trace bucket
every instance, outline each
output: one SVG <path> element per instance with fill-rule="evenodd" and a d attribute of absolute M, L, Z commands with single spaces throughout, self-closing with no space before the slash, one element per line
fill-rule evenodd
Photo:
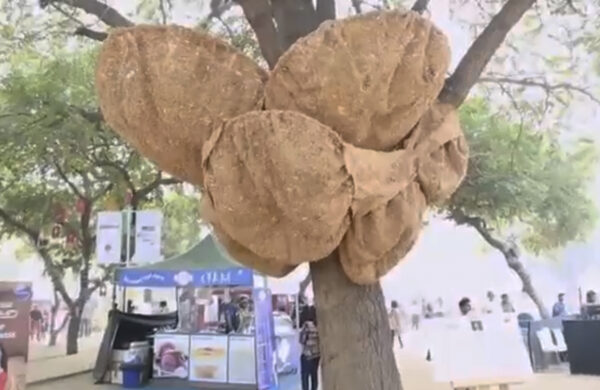
<path fill-rule="evenodd" d="M 144 365 L 138 364 L 122 364 L 121 368 L 123 375 L 122 388 L 138 388 L 142 387 L 143 383 L 143 375 Z"/>

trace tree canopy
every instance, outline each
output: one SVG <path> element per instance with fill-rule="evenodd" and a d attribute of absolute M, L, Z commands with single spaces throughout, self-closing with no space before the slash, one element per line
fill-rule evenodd
<path fill-rule="evenodd" d="M 555 132 L 546 129 L 534 130 L 531 125 L 518 123 L 501 113 L 494 113 L 488 103 L 482 99 L 474 99 L 461 108 L 461 121 L 472 151 L 466 178 L 447 206 L 450 216 L 459 214 L 481 217 L 491 227 L 498 229 L 516 228 L 521 233 L 522 241 L 527 248 L 537 253 L 558 248 L 573 240 L 584 239 L 594 226 L 597 215 L 590 188 L 594 177 L 597 159 L 597 150 L 593 142 L 584 138 L 566 145 Z"/>

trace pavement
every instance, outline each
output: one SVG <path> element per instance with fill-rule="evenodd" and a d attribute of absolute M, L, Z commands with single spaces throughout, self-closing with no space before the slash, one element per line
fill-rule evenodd
<path fill-rule="evenodd" d="M 102 336 L 99 332 L 87 337 L 79 340 L 79 353 L 71 356 L 65 356 L 66 348 L 64 340 L 60 339 L 56 346 L 50 347 L 43 343 L 34 342 L 30 344 L 29 353 L 29 359 L 27 371 L 27 383 L 29 384 L 56 378 L 60 378 L 91 370 L 94 366 Z"/>
<path fill-rule="evenodd" d="M 398 362 L 405 390 L 452 390 L 448 384 L 433 382 L 433 364 L 425 361 L 424 357 L 403 351 L 398 351 Z M 529 383 L 511 386 L 511 390 L 596 390 L 600 389 L 600 377 L 573 376 L 566 373 L 559 373 L 555 374 L 536 374 Z M 105 385 L 93 385 L 91 373 L 73 376 L 55 381 L 46 382 L 28 386 L 27 390 L 63 390 L 67 389 L 90 390 L 115 390 L 120 387 Z"/>

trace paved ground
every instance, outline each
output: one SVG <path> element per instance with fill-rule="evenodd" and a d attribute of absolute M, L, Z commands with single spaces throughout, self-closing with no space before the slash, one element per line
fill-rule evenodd
<path fill-rule="evenodd" d="M 449 386 L 445 384 L 437 384 L 433 382 L 433 370 L 432 365 L 420 357 L 418 359 L 413 355 L 401 353 L 398 359 L 405 390 L 450 390 Z M 596 390 L 600 389 L 600 378 L 571 376 L 567 374 L 539 374 L 529 383 L 514 387 L 514 390 Z M 94 386 L 92 383 L 91 374 L 85 374 L 64 379 L 59 381 L 43 383 L 36 385 L 28 386 L 27 390 L 63 390 L 67 389 L 88 390 L 112 390 L 118 388 L 111 386 Z"/>

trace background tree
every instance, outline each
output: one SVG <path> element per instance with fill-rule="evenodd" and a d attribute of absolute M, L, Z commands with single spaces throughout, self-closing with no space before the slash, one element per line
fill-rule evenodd
<path fill-rule="evenodd" d="M 543 73 L 537 69 L 535 74 L 522 74 L 523 64 L 538 64 L 539 61 L 515 60 L 537 50 L 534 46 L 546 48 L 550 45 L 523 45 L 523 35 L 512 36 L 508 45 L 500 48 L 508 32 L 536 1 L 532 0 L 486 1 L 467 2 L 460 0 L 452 0 L 447 3 L 455 17 L 474 16 L 474 21 L 468 21 L 475 40 L 448 79 L 439 99 L 457 106 L 462 103 L 475 83 L 482 82 L 486 87 L 479 87 L 478 92 L 505 97 L 504 104 L 515 110 L 514 117 L 525 111 L 535 112 L 544 116 L 550 112 L 561 115 L 575 94 L 588 91 L 580 87 L 544 77 L 553 69 L 552 76 L 571 77 L 580 69 L 575 66 L 570 69 L 571 75 L 561 69 L 561 61 L 542 63 Z M 43 0 L 39 3 L 48 10 L 46 22 L 62 15 L 60 22 L 78 35 L 98 40 L 106 38 L 106 27 L 130 26 L 134 22 L 153 20 L 163 23 L 173 20 L 174 7 L 188 7 L 188 13 L 198 26 L 224 18 L 224 12 L 234 12 L 238 4 L 254 32 L 265 62 L 272 67 L 282 52 L 297 39 L 313 30 L 323 20 L 336 18 L 336 9 L 344 8 L 341 0 L 317 0 L 315 4 L 308 0 L 265 0 L 211 1 L 208 10 L 196 7 L 199 3 L 159 1 L 137 1 L 146 7 L 143 14 L 131 9 L 121 12 L 98 0 Z M 354 285 L 343 277 L 334 255 L 331 260 L 319 262 L 312 270 L 318 308 L 325 316 L 321 318 L 320 326 L 334 326 L 337 320 L 353 326 L 336 327 L 338 335 L 323 341 L 323 348 L 331 358 L 324 363 L 325 388 L 356 387 L 367 389 L 400 389 L 399 377 L 392 358 L 374 367 L 365 363 L 390 354 L 383 297 L 379 286 L 361 287 Z M 536 30 L 539 34 L 552 35 L 544 26 L 547 17 L 556 18 L 561 17 L 588 20 L 579 11 L 580 2 L 557 0 L 537 1 L 536 12 L 529 13 L 527 22 L 543 26 Z M 356 14 L 375 8 L 387 8 L 407 3 L 403 1 L 384 0 L 380 2 L 346 1 L 345 5 Z M 497 70 L 501 63 L 508 64 L 504 73 L 483 74 L 486 79 L 480 78 L 484 69 L 499 48 L 499 62 L 494 61 L 488 69 Z M 523 89 L 541 89 L 542 95 L 535 104 L 524 104 Z M 428 1 L 418 0 L 412 7 L 417 11 L 427 11 Z M 577 40 L 578 36 L 560 37 L 561 44 Z M 569 31 L 581 28 L 581 23 L 573 23 Z M 356 344 L 348 345 L 347 339 L 360 340 Z M 463 7 L 470 7 L 469 12 L 463 12 Z M 572 56 L 576 60 L 570 65 L 582 63 Z M 368 331 L 374 328 L 382 328 L 375 332 Z"/>
<path fill-rule="evenodd" d="M 95 271 L 92 262 L 95 246 L 94 212 L 104 209 L 109 202 L 122 208 L 126 192 L 130 194 L 131 205 L 136 208 L 156 196 L 161 186 L 176 183 L 174 179 L 165 177 L 106 128 L 97 109 L 93 84 L 95 53 L 90 51 L 84 53 L 59 51 L 49 56 L 25 50 L 12 56 L 7 70 L 0 81 L 0 199 L 0 228 L 2 233 L 23 238 L 43 261 L 44 269 L 59 297 L 68 308 L 70 318 L 67 333 L 67 354 L 76 353 L 81 313 L 91 294 L 110 278 L 110 270 Z M 65 288 L 64 277 L 69 270 L 78 276 L 78 291 L 74 296 Z"/>
<path fill-rule="evenodd" d="M 542 318 L 549 318 L 549 311 L 537 292 L 529 274 L 520 260 L 519 244 L 537 254 L 564 246 L 571 240 L 583 239 L 592 229 L 596 220 L 596 210 L 588 189 L 595 175 L 597 156 L 595 145 L 588 139 L 578 139 L 573 145 L 564 146 L 553 131 L 536 131 L 528 124 L 515 123 L 506 114 L 494 113 L 483 99 L 473 99 L 461 108 L 461 122 L 472 151 L 466 179 L 444 208 L 448 217 L 458 224 L 473 227 L 488 244 L 502 253 L 508 267 L 516 273 L 523 285 L 523 290 L 535 303 Z M 512 229 L 519 239 L 508 239 L 505 234 Z"/>

